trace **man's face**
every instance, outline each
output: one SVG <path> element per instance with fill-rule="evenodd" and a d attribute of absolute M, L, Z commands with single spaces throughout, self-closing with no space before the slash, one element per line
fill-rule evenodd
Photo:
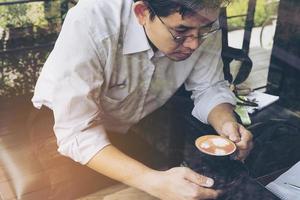
<path fill-rule="evenodd" d="M 146 33 L 149 39 L 153 44 L 156 48 L 163 52 L 166 56 L 175 61 L 179 61 L 184 60 L 191 56 L 192 53 L 200 46 L 203 41 L 197 38 L 199 34 L 205 32 L 209 31 L 213 22 L 217 20 L 219 13 L 219 9 L 203 9 L 198 12 L 194 15 L 189 15 L 182 17 L 178 12 L 170 15 L 166 17 L 159 17 L 155 16 L 154 20 L 150 20 L 150 18 L 145 18 L 145 23 L 144 25 Z M 187 38 L 181 43 L 175 42 L 173 38 L 177 36 L 192 36 Z"/>

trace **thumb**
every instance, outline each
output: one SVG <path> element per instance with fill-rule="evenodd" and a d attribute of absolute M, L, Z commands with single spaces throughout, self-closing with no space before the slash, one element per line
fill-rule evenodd
<path fill-rule="evenodd" d="M 228 134 L 228 138 L 232 141 L 236 143 L 239 142 L 240 142 L 241 139 L 239 133 L 235 131 L 233 131 Z"/>
<path fill-rule="evenodd" d="M 199 174 L 188 168 L 187 168 L 184 178 L 189 181 L 194 183 L 200 186 L 207 187 L 212 187 L 214 184 L 214 180 L 210 178 Z"/>
<path fill-rule="evenodd" d="M 222 130 L 222 134 L 220 135 L 223 135 L 227 137 L 232 141 L 236 143 L 240 142 L 241 138 L 240 137 L 239 131 L 239 127 L 237 123 L 235 122 L 227 122 L 225 123 L 224 123 L 221 130 Z"/>

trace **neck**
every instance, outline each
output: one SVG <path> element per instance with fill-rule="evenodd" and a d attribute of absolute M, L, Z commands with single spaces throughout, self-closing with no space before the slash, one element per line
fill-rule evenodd
<path fill-rule="evenodd" d="M 152 42 L 149 38 L 146 31 L 144 25 L 143 28 L 146 36 L 151 48 L 152 48 L 153 52 L 157 52 L 158 50 L 158 49 Z"/>

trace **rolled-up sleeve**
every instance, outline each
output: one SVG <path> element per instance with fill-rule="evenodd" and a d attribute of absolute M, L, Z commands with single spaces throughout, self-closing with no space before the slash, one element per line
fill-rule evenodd
<path fill-rule="evenodd" d="M 54 130 L 57 140 L 58 150 L 61 154 L 71 158 L 75 161 L 85 164 L 100 150 L 110 143 L 104 130 L 101 123 L 103 115 L 101 108 L 99 105 L 98 98 L 101 92 L 101 87 L 103 84 L 103 68 L 100 61 L 101 56 L 89 29 L 89 22 L 85 19 L 83 15 L 72 9 L 68 13 L 58 39 L 53 50 L 49 56 L 44 66 L 36 86 L 34 96 L 32 101 L 37 108 L 42 104 L 48 106 L 53 110 L 55 123 Z"/>
<path fill-rule="evenodd" d="M 224 80 L 223 69 L 223 63 L 221 57 L 221 32 L 210 38 L 205 42 L 200 50 L 198 61 L 196 65 L 185 83 L 186 90 L 192 91 L 192 95 L 191 97 L 194 101 L 194 108 L 192 112 L 192 115 L 204 123 L 208 124 L 208 116 L 211 110 L 216 106 L 222 103 L 229 103 L 235 106 L 236 101 L 233 93 L 230 91 L 228 82 Z"/>
<path fill-rule="evenodd" d="M 60 81 L 57 85 L 55 95 L 53 99 L 53 111 L 55 120 L 54 131 L 56 135 L 59 148 L 57 149 L 60 153 L 73 159 L 73 160 L 82 164 L 86 164 L 96 153 L 110 143 L 101 124 L 103 114 L 93 97 L 95 90 L 99 89 L 101 81 L 98 82 L 95 80 L 94 84 L 89 84 L 84 80 L 75 74 L 71 74 L 70 77 Z"/>

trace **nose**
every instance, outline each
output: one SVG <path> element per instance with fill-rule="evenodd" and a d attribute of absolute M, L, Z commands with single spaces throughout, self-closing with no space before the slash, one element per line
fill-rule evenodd
<path fill-rule="evenodd" d="M 192 37 L 187 38 L 184 42 L 183 45 L 183 46 L 192 50 L 193 50 L 197 49 L 200 45 L 201 43 L 198 38 Z"/>

